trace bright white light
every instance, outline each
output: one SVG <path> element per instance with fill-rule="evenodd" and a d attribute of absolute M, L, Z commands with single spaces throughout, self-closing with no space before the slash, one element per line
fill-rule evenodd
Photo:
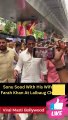
<path fill-rule="evenodd" d="M 0 21 L 0 25 L 6 26 L 5 25 L 5 23 Z"/>
<path fill-rule="evenodd" d="M 67 11 L 68 14 L 68 0 L 65 0 L 65 4 Z"/>

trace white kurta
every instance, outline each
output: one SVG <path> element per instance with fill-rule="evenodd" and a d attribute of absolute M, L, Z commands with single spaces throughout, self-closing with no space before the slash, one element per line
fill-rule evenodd
<path fill-rule="evenodd" d="M 46 63 L 42 58 L 33 58 L 28 51 L 28 49 L 26 49 L 26 50 L 21 53 L 20 53 L 18 62 L 15 68 L 15 71 L 16 69 L 19 73 L 21 70 L 22 69 L 21 83 L 37 83 L 42 82 L 41 78 L 40 77 L 41 71 L 45 76 L 47 74 L 47 70 Z"/>

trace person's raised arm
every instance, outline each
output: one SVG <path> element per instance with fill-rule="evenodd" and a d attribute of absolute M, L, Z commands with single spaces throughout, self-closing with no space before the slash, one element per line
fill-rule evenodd
<path fill-rule="evenodd" d="M 53 62 L 56 68 L 58 74 L 60 78 L 61 83 L 67 83 L 68 81 L 68 72 L 65 67 L 65 66 L 62 62 L 61 58 L 64 53 L 64 49 L 61 49 L 59 52 L 56 48 L 55 53 L 54 61 Z"/>

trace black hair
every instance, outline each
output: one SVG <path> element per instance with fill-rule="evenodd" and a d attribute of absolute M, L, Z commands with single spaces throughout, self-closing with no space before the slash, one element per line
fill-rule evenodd
<path fill-rule="evenodd" d="M 16 41 L 16 45 L 14 46 L 18 47 L 21 47 L 21 43 L 22 42 Z"/>
<path fill-rule="evenodd" d="M 2 39 L 6 40 L 6 35 L 1 33 L 0 34 L 0 39 Z"/>
<path fill-rule="evenodd" d="M 36 42 L 36 40 L 34 36 L 30 35 L 28 36 L 26 36 L 26 45 L 28 41 L 28 40 L 32 40 L 32 41 Z"/>
<path fill-rule="evenodd" d="M 52 37 L 51 42 L 55 42 L 54 37 L 53 39 Z"/>

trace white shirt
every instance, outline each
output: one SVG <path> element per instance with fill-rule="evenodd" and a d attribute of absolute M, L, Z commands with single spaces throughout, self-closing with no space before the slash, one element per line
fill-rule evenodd
<path fill-rule="evenodd" d="M 28 114 L 26 113 L 20 113 L 19 115 L 21 119 L 22 120 L 26 120 L 26 119 L 28 116 Z"/>
<path fill-rule="evenodd" d="M 20 53 L 18 62 L 15 68 L 15 71 L 16 69 L 19 73 L 21 70 L 22 69 L 21 83 L 37 83 L 42 82 L 41 78 L 40 77 L 41 71 L 45 76 L 47 73 L 47 69 L 45 61 L 44 62 L 42 58 L 33 58 L 28 51 L 28 49 L 26 49 L 26 50 Z"/>

